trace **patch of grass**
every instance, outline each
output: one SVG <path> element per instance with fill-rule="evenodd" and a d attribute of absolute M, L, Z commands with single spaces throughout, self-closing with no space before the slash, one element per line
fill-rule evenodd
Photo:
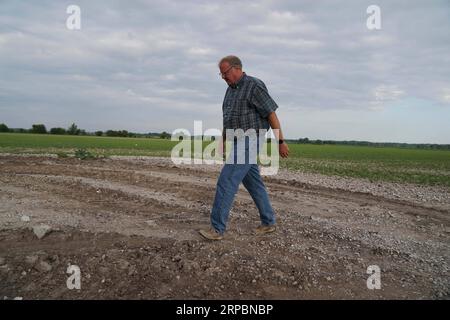
<path fill-rule="evenodd" d="M 77 158 L 81 160 L 92 159 L 96 158 L 96 156 L 90 152 L 85 149 L 77 149 L 74 154 L 75 158 Z"/>
<path fill-rule="evenodd" d="M 70 156 L 65 152 L 60 151 L 56 153 L 57 157 L 60 158 L 67 158 Z"/>

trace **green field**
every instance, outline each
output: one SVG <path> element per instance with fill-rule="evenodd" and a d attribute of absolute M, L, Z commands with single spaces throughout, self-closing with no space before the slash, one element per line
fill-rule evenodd
<path fill-rule="evenodd" d="M 380 181 L 405 182 L 426 185 L 438 185 L 450 187 L 450 151 L 371 147 L 355 146 L 290 144 L 290 158 L 280 160 L 281 167 L 308 172 L 330 175 L 365 178 L 374 181 Z M 169 140 L 157 139 L 79 136 L 0 133 L 0 153 L 53 153 L 61 155 L 72 154 L 78 149 L 85 149 L 94 154 L 103 156 L 118 155 L 170 156 L 171 150 L 177 143 Z"/>

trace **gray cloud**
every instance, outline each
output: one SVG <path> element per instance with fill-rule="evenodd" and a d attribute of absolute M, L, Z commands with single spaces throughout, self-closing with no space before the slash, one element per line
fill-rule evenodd
<path fill-rule="evenodd" d="M 247 72 L 262 79 L 280 106 L 279 113 L 286 135 L 292 138 L 300 137 L 450 143 L 450 129 L 442 128 L 442 119 L 450 117 L 450 38 L 449 1 L 376 1 L 381 8 L 382 30 L 366 29 L 367 8 L 372 2 L 346 0 L 345 5 L 336 1 L 256 1 L 252 2 L 224 1 L 76 1 L 81 8 L 82 30 L 72 31 L 65 28 L 67 3 L 56 1 L 10 1 L 2 1 L 0 16 L 0 121 L 16 127 L 27 127 L 36 122 L 43 122 L 50 126 L 64 126 L 74 121 L 87 130 L 114 128 L 140 132 L 170 130 L 180 127 L 193 128 L 193 120 L 203 120 L 206 126 L 221 127 L 221 102 L 226 85 L 218 76 L 217 61 L 226 54 L 234 53 L 241 57 Z M 419 130 L 411 131 L 409 123 L 424 113 L 428 115 L 429 121 Z M 419 101 L 419 106 L 404 108 L 412 101 Z"/>

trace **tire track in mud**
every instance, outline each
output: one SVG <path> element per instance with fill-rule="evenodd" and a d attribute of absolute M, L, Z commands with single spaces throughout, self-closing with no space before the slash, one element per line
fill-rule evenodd
<path fill-rule="evenodd" d="M 52 183 L 56 181 L 66 184 L 79 183 L 83 191 L 87 186 L 91 191 L 100 189 L 107 193 L 122 193 L 126 195 L 125 200 L 131 195 L 134 199 L 145 198 L 154 201 L 164 212 L 152 216 L 160 227 L 166 226 L 170 227 L 175 223 L 183 225 L 189 222 L 190 238 L 196 237 L 194 229 L 207 224 L 210 207 L 203 211 L 203 215 L 199 217 L 199 207 L 197 202 L 191 201 L 184 196 L 188 193 L 194 195 L 201 194 L 201 187 L 206 192 L 213 185 L 214 180 L 202 177 L 191 178 L 187 175 L 179 176 L 178 174 L 147 171 L 143 172 L 134 170 L 113 170 L 95 167 L 87 167 L 77 166 L 78 171 L 68 175 L 57 176 L 48 174 L 18 174 L 18 176 L 25 176 L 45 179 Z M 315 233 L 329 235 L 333 239 L 333 234 L 338 234 L 345 228 L 352 234 L 354 241 L 358 241 L 360 233 L 372 234 L 379 237 L 375 238 L 363 239 L 362 244 L 384 246 L 380 242 L 379 236 L 389 237 L 388 229 L 398 232 L 399 226 L 392 227 L 384 226 L 383 232 L 376 231 L 382 229 L 369 224 L 362 227 L 353 221 L 349 221 L 344 215 L 326 213 L 324 219 L 324 214 L 315 210 L 312 214 L 308 211 L 307 217 L 311 217 L 314 221 L 303 221 L 310 229 L 314 229 L 313 225 L 318 229 Z M 239 226 L 243 222 L 249 226 L 246 206 L 253 203 L 249 196 L 237 195 L 238 203 L 235 207 L 232 217 L 237 231 L 230 231 L 231 235 L 240 235 L 251 234 L 251 228 Z M 286 224 L 296 223 L 301 216 L 291 213 L 292 209 L 298 201 L 286 196 L 279 196 L 277 200 L 273 201 L 275 209 L 286 212 L 279 220 Z M 292 191 L 298 195 L 300 191 L 294 187 L 276 184 L 277 190 Z M 319 201 L 323 201 L 319 195 L 315 194 L 318 199 L 312 203 L 310 198 L 305 200 L 310 201 L 309 206 L 313 208 L 317 206 Z M 140 179 L 143 177 L 151 179 L 139 182 L 147 187 L 138 187 L 134 185 L 136 179 Z M 186 210 L 179 213 L 166 214 L 168 207 L 177 210 Z M 183 183 L 184 188 L 174 190 L 172 185 L 176 183 Z M 100 176 L 104 179 L 85 178 L 86 176 Z M 345 208 L 349 203 L 337 203 L 341 208 Z M 47 167 L 38 170 L 50 171 Z M 126 184 L 115 182 L 125 180 Z M 151 191 L 152 189 L 163 190 L 163 192 L 157 191 Z M 90 203 L 99 204 L 94 199 Z M 271 183 L 268 188 L 274 188 Z M 239 199 L 245 201 L 239 204 Z M 120 203 L 125 199 L 120 198 Z M 85 170 L 82 173 L 79 169 Z M 254 218 L 258 217 L 253 213 Z M 79 176 L 80 172 L 84 176 Z M 355 216 L 350 219 L 355 220 Z M 103 202 L 111 201 L 108 199 Z"/>
<path fill-rule="evenodd" d="M 75 179 L 83 182 L 92 188 L 103 188 L 110 191 L 130 194 L 136 197 L 151 198 L 158 205 L 162 206 L 165 211 L 165 206 L 176 206 L 191 213 L 202 211 L 205 216 L 210 209 L 210 205 L 205 205 L 204 199 L 197 200 L 209 193 L 208 203 L 212 203 L 213 189 L 215 181 L 210 174 L 199 176 L 198 171 L 193 178 L 189 170 L 179 170 L 175 173 L 162 171 L 160 167 L 157 171 L 143 171 L 123 169 L 117 170 L 106 169 L 101 167 L 89 167 L 77 165 L 76 171 L 69 175 L 58 176 L 60 180 L 68 181 Z M 342 213 L 349 204 L 353 204 L 354 197 L 344 198 L 350 193 L 337 192 L 333 190 L 312 189 L 302 184 L 302 188 L 286 185 L 286 181 L 270 181 L 267 185 L 270 190 L 276 192 L 276 198 L 272 196 L 272 201 L 276 210 L 283 213 L 282 219 L 293 220 L 298 216 L 283 215 L 291 212 L 293 208 L 297 208 L 299 203 L 305 207 L 317 208 L 319 203 L 323 202 L 323 198 L 336 199 L 340 202 L 333 207 L 340 207 Z M 424 210 L 413 205 L 389 201 L 381 203 L 376 197 L 364 194 L 362 199 L 357 195 L 356 204 L 367 206 L 375 205 L 394 210 L 403 214 L 406 205 L 406 213 L 414 215 L 418 209 L 422 215 L 429 217 L 430 213 L 419 210 Z M 237 195 L 234 210 L 234 218 L 246 218 L 247 206 L 253 204 L 249 195 L 241 192 Z M 326 223 L 328 219 L 341 220 L 341 214 L 331 214 L 329 208 L 325 213 L 321 212 L 307 213 L 311 216 L 326 217 L 320 223 Z M 60 170 L 48 167 L 36 168 L 32 171 L 43 171 L 49 173 Z M 201 218 L 190 218 L 184 215 L 183 219 L 201 222 Z M 56 179 L 58 177 L 45 174 L 40 177 Z M 100 179 L 84 178 L 92 176 L 103 177 Z M 203 202 L 203 208 L 199 208 L 198 202 Z M 128 184 L 120 184 L 114 181 L 126 182 Z M 348 211 L 355 211 L 354 206 Z M 344 219 L 343 224 L 350 223 Z M 162 191 L 148 191 L 152 189 Z M 173 220 L 180 220 L 178 216 Z M 190 201 L 195 198 L 197 202 Z M 436 211 L 424 209 L 435 213 Z M 316 221 L 322 219 L 317 217 Z M 61 173 L 68 174 L 67 171 Z M 29 174 L 36 176 L 40 176 L 35 174 Z M 255 207 L 252 212 L 256 212 Z M 169 220 L 169 216 L 164 217 Z"/>
<path fill-rule="evenodd" d="M 423 206 L 405 201 L 391 199 L 362 192 L 355 192 L 319 186 L 303 183 L 299 181 L 283 180 L 271 177 L 265 177 L 264 180 L 269 190 L 277 193 L 276 195 L 280 203 L 287 201 L 292 201 L 292 197 L 283 196 L 282 193 L 289 192 L 291 196 L 308 195 L 316 197 L 334 199 L 346 202 L 350 201 L 362 205 L 373 205 L 382 206 L 387 209 L 396 210 L 406 214 L 417 216 L 418 215 L 444 222 L 450 224 L 450 214 L 449 210 L 435 208 L 424 205 Z M 142 170 L 125 169 L 123 164 L 118 165 L 119 169 L 113 170 L 99 166 L 81 165 L 77 164 L 74 168 L 84 170 L 83 176 L 88 177 L 102 177 L 101 172 L 108 174 L 107 178 L 109 179 L 120 172 L 125 176 L 143 176 L 154 179 L 161 183 L 164 181 L 171 183 L 175 188 L 181 184 L 186 187 L 193 185 L 203 188 L 207 197 L 209 191 L 210 201 L 211 201 L 218 175 L 218 172 L 211 172 L 189 168 L 181 168 L 175 165 L 169 166 L 150 166 L 146 165 L 147 170 Z M 52 164 L 49 166 L 42 166 L 41 171 L 47 173 L 60 173 L 63 175 L 70 175 L 64 168 L 65 164 Z M 251 199 L 245 195 L 242 198 L 242 193 L 237 195 L 238 199 L 247 200 Z M 34 172 L 39 173 L 39 171 L 32 170 L 30 173 Z M 170 192 L 170 184 L 168 190 L 163 191 Z M 60 170 L 57 169 L 58 166 L 62 166 Z M 183 193 L 179 194 L 183 198 Z"/>

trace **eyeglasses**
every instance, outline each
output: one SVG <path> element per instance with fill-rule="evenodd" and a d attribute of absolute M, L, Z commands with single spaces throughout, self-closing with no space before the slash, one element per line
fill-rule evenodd
<path fill-rule="evenodd" d="M 223 77 L 227 75 L 227 74 L 233 67 L 234 66 L 230 66 L 226 71 L 222 73 L 221 71 L 219 74 L 219 76 L 223 78 Z"/>

